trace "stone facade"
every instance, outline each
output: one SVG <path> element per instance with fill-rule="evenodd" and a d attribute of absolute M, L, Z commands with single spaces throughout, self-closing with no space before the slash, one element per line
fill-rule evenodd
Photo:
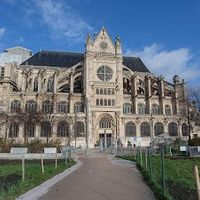
<path fill-rule="evenodd" d="M 183 108 L 185 96 L 184 82 L 178 76 L 174 76 L 174 82 L 170 83 L 164 80 L 162 76 L 156 77 L 147 69 L 139 58 L 129 57 L 122 56 L 121 41 L 117 37 L 114 44 L 104 28 L 103 27 L 99 34 L 93 38 L 88 35 L 84 54 L 61 52 L 40 52 L 34 55 L 20 65 L 14 64 L 8 64 L 1 79 L 0 88 L 1 99 L 0 104 L 0 110 L 11 115 L 16 111 L 16 107 L 20 106 L 21 109 L 34 109 L 41 110 L 45 115 L 45 123 L 32 125 L 28 127 L 24 124 L 15 124 L 11 123 L 8 132 L 8 137 L 13 137 L 16 142 L 24 142 L 24 134 L 28 135 L 30 139 L 37 138 L 45 139 L 45 134 L 49 134 L 49 139 L 54 139 L 59 138 L 64 145 L 70 138 L 73 145 L 94 147 L 95 143 L 100 142 L 102 147 L 108 147 L 120 138 L 122 143 L 126 146 L 129 140 L 137 145 L 148 146 L 151 139 L 160 134 L 166 133 L 174 137 L 178 137 L 187 138 L 188 130 L 187 120 L 181 114 L 180 108 Z M 5 138 L 5 125 L 1 125 L 0 136 Z M 49 121 L 54 122 L 48 124 Z"/>

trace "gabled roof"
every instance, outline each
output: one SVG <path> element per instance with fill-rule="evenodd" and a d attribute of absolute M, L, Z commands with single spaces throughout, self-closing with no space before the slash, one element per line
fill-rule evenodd
<path fill-rule="evenodd" d="M 31 57 L 22 63 L 20 64 L 22 65 L 26 65 L 43 66 L 62 67 L 69 68 L 80 62 L 84 60 L 84 55 L 83 53 L 67 52 L 44 51 L 42 51 L 35 54 Z M 133 71 L 144 72 L 149 72 L 149 71 L 140 58 L 136 57 L 123 57 L 123 64 L 127 67 Z"/>
<path fill-rule="evenodd" d="M 65 52 L 44 51 L 43 51 L 42 51 L 35 54 L 31 57 L 22 63 L 20 64 L 22 65 L 26 65 L 45 66 L 49 66 L 60 67 L 64 67 L 68 68 L 80 62 L 81 61 L 83 61 L 84 55 L 83 53 Z"/>
<path fill-rule="evenodd" d="M 123 65 L 124 65 L 133 71 L 142 72 L 150 72 L 139 57 L 128 57 L 124 56 L 123 59 Z"/>

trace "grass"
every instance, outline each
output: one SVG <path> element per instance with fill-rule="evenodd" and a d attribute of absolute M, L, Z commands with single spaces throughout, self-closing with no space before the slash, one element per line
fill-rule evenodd
<path fill-rule="evenodd" d="M 40 161 L 39 160 L 37 161 L 25 161 L 25 179 L 24 183 L 21 178 L 16 185 L 14 185 L 10 186 L 7 190 L 0 191 L 0 200 L 9 200 L 14 199 L 29 190 L 45 181 L 50 178 L 70 167 L 75 164 L 75 161 L 69 161 L 66 166 L 65 161 L 61 160 L 58 160 L 58 166 L 55 170 L 55 166 L 53 161 L 48 161 L 44 160 L 44 167 L 45 171 L 44 176 L 41 171 Z M 21 176 L 21 163 L 18 161 L 12 163 L 0 165 L 0 176 L 5 176 L 11 174 L 15 174 Z"/>
<path fill-rule="evenodd" d="M 165 196 L 163 196 L 161 180 L 161 160 L 160 156 L 155 156 L 151 157 L 152 169 L 152 177 L 150 177 L 150 172 L 149 167 L 146 171 L 145 166 L 145 160 L 143 155 L 143 159 L 142 166 L 140 164 L 140 158 L 138 158 L 138 161 L 137 166 L 140 171 L 143 175 L 145 180 L 149 185 L 151 187 L 155 194 L 158 199 L 179 199 L 185 199 L 187 195 L 188 200 L 189 199 L 196 199 L 196 186 L 194 172 L 194 166 L 197 165 L 200 167 L 200 159 L 196 158 L 192 159 L 186 158 L 173 159 L 169 158 L 165 158 L 164 162 L 165 180 L 166 184 L 165 185 L 165 189 L 166 191 Z M 119 158 L 121 158 L 134 161 L 135 160 L 133 156 L 122 156 Z"/>

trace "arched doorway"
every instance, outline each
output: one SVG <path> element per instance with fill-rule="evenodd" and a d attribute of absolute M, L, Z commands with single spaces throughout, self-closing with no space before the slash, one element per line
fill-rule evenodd
<path fill-rule="evenodd" d="M 107 114 L 100 116 L 99 125 L 99 129 L 98 134 L 99 132 L 99 137 L 100 149 L 106 149 L 111 147 L 113 135 L 114 133 L 113 134 L 114 121 L 112 116 L 108 114 Z"/>

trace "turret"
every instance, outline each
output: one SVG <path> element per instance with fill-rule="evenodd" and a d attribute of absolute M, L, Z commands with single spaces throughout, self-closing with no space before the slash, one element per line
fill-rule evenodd
<path fill-rule="evenodd" d="M 120 38 L 118 37 L 116 37 L 115 48 L 115 54 L 117 55 L 121 55 L 122 54 L 121 43 Z"/>
<path fill-rule="evenodd" d="M 90 34 L 88 33 L 86 41 L 86 52 L 91 52 L 92 50 L 93 45 L 93 41 Z"/>

